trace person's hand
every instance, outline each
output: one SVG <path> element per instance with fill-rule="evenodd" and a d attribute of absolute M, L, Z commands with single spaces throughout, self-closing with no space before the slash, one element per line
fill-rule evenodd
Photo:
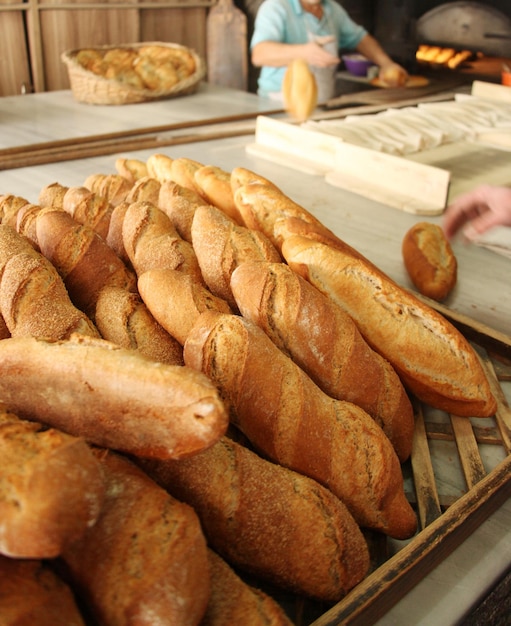
<path fill-rule="evenodd" d="M 380 80 L 386 85 L 390 87 L 401 87 L 405 85 L 408 79 L 408 72 L 401 66 L 394 62 L 392 62 L 380 67 L 379 76 Z"/>
<path fill-rule="evenodd" d="M 308 63 L 309 65 L 317 67 L 331 67 L 337 65 L 340 61 L 338 56 L 329 52 L 324 47 L 325 44 L 334 39 L 330 37 L 325 37 L 308 43 L 303 46 L 304 54 L 304 58 Z"/>
<path fill-rule="evenodd" d="M 470 192 L 460 196 L 449 205 L 444 214 L 442 226 L 447 238 L 451 239 L 461 230 L 464 237 L 467 241 L 472 241 L 485 232 L 498 225 L 511 226 L 511 188 L 500 186 L 481 185 Z"/>

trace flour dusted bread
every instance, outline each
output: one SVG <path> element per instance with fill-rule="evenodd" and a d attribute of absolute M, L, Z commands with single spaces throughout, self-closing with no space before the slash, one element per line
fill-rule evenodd
<path fill-rule="evenodd" d="M 19 419 L 16 415 L 7 411 L 5 406 L 0 406 L 0 520 L 0 553 L 7 556 L 33 559 L 58 557 L 69 543 L 78 539 L 98 519 L 104 498 L 105 488 L 100 466 L 84 440 L 72 436 L 55 429 L 45 429 L 40 424 Z"/>
<path fill-rule="evenodd" d="M 73 593 L 67 584 L 58 576 L 54 572 L 46 562 L 33 559 L 14 559 L 0 556 L 0 613 L 2 626 L 85 626 L 85 622 L 77 606 Z"/>
<path fill-rule="evenodd" d="M 232 419 L 257 449 L 270 459 L 316 480 L 327 487 L 344 502 L 358 523 L 399 538 L 409 537 L 415 532 L 417 519 L 404 494 L 400 463 L 391 443 L 382 430 L 366 412 L 351 403 L 330 398 L 288 357 L 280 351 L 261 328 L 239 316 L 207 311 L 199 317 L 185 344 L 184 351 L 185 363 L 211 377 L 233 408 Z"/>
<path fill-rule="evenodd" d="M 402 243 L 402 254 L 405 267 L 414 285 L 420 293 L 435 300 L 440 301 L 444 300 L 455 286 L 457 279 L 457 261 L 449 242 L 439 225 L 429 222 L 420 222 L 415 224 L 405 233 Z"/>
<path fill-rule="evenodd" d="M 140 461 L 146 472 L 173 495 L 193 506 L 199 517 L 209 544 L 233 566 L 286 589 L 325 601 L 336 601 L 366 576 L 369 565 L 369 553 L 364 537 L 347 508 L 327 489 L 311 479 L 268 461 L 231 439 L 224 437 L 207 451 L 184 460 L 168 462 L 150 460 Z"/>
<path fill-rule="evenodd" d="M 227 412 L 215 386 L 205 375 L 184 366 L 163 364 L 144 358 L 135 351 L 123 349 L 104 340 L 75 335 L 70 340 L 52 342 L 26 337 L 5 339 L 0 342 L 0 397 L 11 410 L 23 418 L 35 419 L 101 446 L 123 451 L 136 455 L 161 458 L 180 458 L 197 452 L 215 443 L 226 431 L 228 419 Z"/>
<path fill-rule="evenodd" d="M 203 206 L 206 202 L 203 197 L 196 192 L 173 181 L 165 181 L 161 186 L 158 202 L 158 206 L 170 219 L 181 237 L 188 242 L 192 243 L 191 230 L 194 213 L 198 207 Z"/>
<path fill-rule="evenodd" d="M 435 407 L 462 416 L 490 416 L 496 411 L 496 404 L 485 373 L 475 352 L 469 343 L 446 319 L 398 285 L 366 259 L 359 255 L 296 235 L 285 240 L 282 251 L 289 265 L 346 310 L 356 322 L 361 332 L 371 346 L 391 363 L 405 384 L 418 398 Z"/>
<path fill-rule="evenodd" d="M 257 262 L 247 262 L 238 266 L 232 274 L 231 287 L 237 304 L 243 316 L 260 326 L 278 347 L 291 357 L 327 394 L 335 398 L 352 402 L 365 410 L 381 426 L 393 445 L 401 461 L 407 459 L 411 453 L 414 425 L 413 409 L 402 383 L 390 364 L 368 346 L 351 317 L 339 306 L 283 263 Z"/>
<path fill-rule="evenodd" d="M 67 567 L 73 586 L 89 608 L 95 620 L 102 624 L 136 624 L 142 626 L 198 626 L 206 608 L 210 593 L 210 579 L 207 549 L 198 518 L 191 507 L 174 499 L 127 459 L 114 453 L 99 450 L 97 454 L 106 482 L 106 497 L 99 520 L 82 537 L 67 548 L 62 557 Z"/>
<path fill-rule="evenodd" d="M 106 197 L 94 192 L 83 186 L 68 188 L 62 200 L 62 209 L 68 213 L 78 222 L 89 226 L 99 234 L 104 240 L 108 232 L 109 223 L 113 207 Z"/>

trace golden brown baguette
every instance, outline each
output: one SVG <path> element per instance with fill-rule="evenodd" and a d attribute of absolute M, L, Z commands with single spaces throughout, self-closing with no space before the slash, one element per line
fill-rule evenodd
<path fill-rule="evenodd" d="M 77 606 L 73 593 L 70 588 L 44 561 L 28 559 L 12 559 L 0 555 L 0 613 L 2 626 L 85 626 L 85 622 Z"/>
<path fill-rule="evenodd" d="M 117 206 L 120 202 L 124 201 L 132 186 L 132 184 L 124 177 L 118 174 L 94 174 L 87 177 L 83 184 L 87 188 L 93 192 L 103 197 L 113 206 Z"/>
<path fill-rule="evenodd" d="M 136 277 L 108 245 L 91 227 L 80 224 L 64 211 L 48 211 L 38 215 L 36 222 L 36 233 L 38 244 L 43 255 L 51 261 L 63 279 L 71 299 L 75 305 L 83 311 L 94 321 L 96 302 L 101 290 L 108 286 L 119 286 L 136 292 Z"/>
<path fill-rule="evenodd" d="M 145 162 L 139 159 L 119 157 L 115 162 L 115 166 L 117 173 L 127 179 L 131 184 L 135 184 L 138 179 L 148 176 L 147 166 Z"/>
<path fill-rule="evenodd" d="M 150 312 L 163 328 L 183 346 L 191 329 L 196 320 L 203 311 L 211 309 L 230 314 L 231 310 L 226 301 L 214 295 L 203 285 L 190 276 L 177 270 L 163 269 L 154 269 L 141 274 L 138 280 L 139 293 Z"/>
<path fill-rule="evenodd" d="M 109 246 L 123 262 L 128 268 L 133 269 L 128 255 L 125 249 L 122 233 L 122 227 L 125 214 L 130 205 L 131 204 L 127 201 L 121 203 L 114 208 L 110 217 L 108 233 L 107 234 L 105 240 Z"/>
<path fill-rule="evenodd" d="M 352 402 L 365 410 L 381 427 L 392 443 L 401 461 L 407 460 L 411 452 L 414 427 L 413 407 L 399 378 L 389 363 L 369 347 L 352 319 L 343 309 L 283 263 L 253 262 L 240 264 L 232 273 L 231 286 L 237 304 L 243 316 L 261 327 L 277 346 L 287 354 L 310 376 L 323 391 L 334 398 Z"/>
<path fill-rule="evenodd" d="M 244 224 L 235 203 L 233 191 L 231 184 L 231 177 L 230 173 L 217 166 L 210 165 L 206 165 L 197 169 L 194 174 L 194 179 L 196 184 L 200 190 L 200 195 L 205 199 L 208 204 L 215 206 L 221 210 L 229 217 L 239 224 Z"/>
<path fill-rule="evenodd" d="M 105 495 L 105 488 L 100 465 L 83 439 L 77 438 L 54 429 L 44 429 L 40 424 L 20 419 L 0 406 L 0 517 L 2 521 L 0 537 L 0 553 L 7 556 L 23 558 L 55 558 L 71 542 L 77 540 L 98 519 Z"/>
<path fill-rule="evenodd" d="M 195 160 L 184 157 L 173 158 L 170 168 L 172 180 L 178 184 L 199 194 L 202 195 L 202 190 L 195 180 L 195 172 L 204 166 L 203 164 Z M 206 201 L 205 196 L 204 199 Z"/>
<path fill-rule="evenodd" d="M 137 179 L 126 198 L 126 202 L 130 203 L 142 201 L 150 202 L 156 206 L 158 205 L 158 200 L 161 187 L 161 183 L 154 178 L 147 176 Z"/>
<path fill-rule="evenodd" d="M 63 281 L 55 268 L 41 253 L 21 253 L 13 256 L 5 265 L 0 278 L 0 311 L 11 336 L 15 337 L 32 336 L 55 340 L 69 338 L 74 332 L 92 337 L 100 337 L 99 332 L 87 315 L 75 306 L 70 299 Z"/>
<path fill-rule="evenodd" d="M 15 227 L 18 233 L 22 235 L 28 239 L 36 250 L 40 251 L 39 245 L 37 241 L 37 234 L 36 227 L 37 217 L 45 212 L 50 212 L 64 209 L 51 207 L 43 207 L 39 205 L 30 204 L 26 204 L 18 211 L 16 223 Z"/>
<path fill-rule="evenodd" d="M 179 458 L 195 453 L 212 445 L 225 433 L 228 421 L 225 407 L 213 383 L 203 374 L 185 366 L 167 365 L 146 359 L 133 350 L 122 349 L 108 341 L 75 335 L 69 341 L 49 342 L 26 337 L 5 339 L 0 342 L 0 396 L 11 411 L 23 418 L 34 419 L 99 445 L 141 456 L 161 458 Z"/>
<path fill-rule="evenodd" d="M 14 256 L 20 253 L 23 253 L 37 257 L 38 254 L 30 240 L 24 236 L 20 235 L 11 225 L 0 224 L 0 279 L 8 261 Z"/>
<path fill-rule="evenodd" d="M 282 251 L 287 261 L 292 268 L 345 309 L 357 324 L 362 334 L 371 346 L 392 364 L 405 385 L 420 399 L 437 408 L 462 416 L 490 416 L 496 411 L 496 404 L 487 379 L 476 353 L 466 339 L 445 318 L 398 285 L 366 259 L 359 255 L 296 235 L 285 240 Z"/>
<path fill-rule="evenodd" d="M 43 187 L 40 191 L 38 197 L 38 202 L 41 207 L 52 207 L 56 209 L 63 209 L 63 200 L 68 188 L 68 187 L 57 182 L 53 182 Z"/>
<path fill-rule="evenodd" d="M 21 208 L 30 203 L 25 198 L 11 194 L 4 195 L 0 195 L 0 224 L 5 224 L 15 228 L 16 226 L 17 216 L 18 212 Z"/>
<path fill-rule="evenodd" d="M 402 241 L 402 254 L 405 267 L 412 282 L 421 294 L 438 301 L 444 300 L 456 285 L 457 279 L 457 261 L 451 246 L 442 229 L 439 225 L 429 222 L 420 222 L 413 225 L 405 234 Z"/>
<path fill-rule="evenodd" d="M 162 183 L 168 180 L 172 180 L 171 170 L 172 158 L 160 153 L 154 153 L 147 159 L 146 164 L 148 175 Z"/>
<path fill-rule="evenodd" d="M 196 255 L 191 244 L 181 238 L 168 217 L 163 211 L 148 202 L 135 202 L 129 206 L 124 216 L 122 231 L 124 247 L 134 269 L 138 276 L 151 269 L 176 269 L 190 275 L 199 282 L 203 281 Z"/>
<path fill-rule="evenodd" d="M 0 340 L 3 339 L 10 337 L 10 333 L 8 329 L 4 319 L 0 311 Z"/>
<path fill-rule="evenodd" d="M 231 187 L 234 195 L 240 187 L 241 187 L 255 183 L 269 186 L 278 189 L 277 185 L 268 179 L 257 173 L 249 169 L 241 167 L 235 167 L 231 172 Z"/>
<path fill-rule="evenodd" d="M 89 608 L 97 623 L 104 624 L 151 626 L 196 626 L 205 612 L 210 593 L 209 567 L 206 543 L 197 516 L 191 507 L 174 499 L 128 460 L 114 453 L 98 451 L 107 487 L 107 494 L 100 518 L 83 537 L 68 548 L 63 555 L 73 586 Z"/>
<path fill-rule="evenodd" d="M 198 514 L 209 545 L 234 566 L 288 590 L 326 601 L 336 601 L 365 577 L 369 567 L 369 552 L 363 535 L 347 508 L 327 489 L 311 479 L 263 459 L 253 452 L 225 436 L 207 451 L 181 461 L 140 461 L 147 473 L 175 497 L 190 504 Z"/>
<path fill-rule="evenodd" d="M 235 625 L 252 626 L 293 626 L 292 622 L 279 604 L 264 592 L 244 582 L 228 564 L 217 554 L 213 550 L 208 550 L 208 557 L 211 576 L 211 593 L 206 612 L 199 626 L 231 626 Z"/>
<path fill-rule="evenodd" d="M 104 239 L 106 238 L 113 207 L 106 197 L 92 191 L 85 186 L 68 188 L 62 200 L 62 209 L 68 213 L 79 223 L 89 226 L 99 234 Z"/>
<path fill-rule="evenodd" d="M 119 287 L 107 287 L 99 293 L 96 309 L 96 321 L 97 327 L 103 338 L 125 348 L 137 350 L 144 356 L 153 360 L 174 365 L 183 365 L 183 353 L 181 344 L 167 332 L 163 328 L 154 318 L 138 294 Z"/>
<path fill-rule="evenodd" d="M 212 206 L 201 206 L 195 212 L 192 224 L 192 243 L 204 281 L 213 294 L 226 300 L 234 311 L 238 307 L 231 290 L 230 281 L 233 270 L 243 262 L 256 260 L 278 262 L 282 260 L 279 253 L 267 237 L 262 233 L 239 225 L 220 210 Z"/>
<path fill-rule="evenodd" d="M 184 346 L 185 364 L 207 374 L 216 384 L 233 409 L 231 418 L 256 448 L 271 460 L 312 478 L 329 488 L 347 507 L 360 525 L 375 529 L 397 538 L 409 538 L 416 530 L 416 517 L 404 494 L 400 463 L 392 445 L 382 430 L 368 414 L 354 404 L 330 398 L 288 357 L 280 351 L 262 329 L 240 316 L 207 311 L 199 317 Z"/>
<path fill-rule="evenodd" d="M 186 188 L 172 181 L 165 181 L 161 186 L 158 202 L 158 206 L 170 219 L 181 237 L 190 243 L 192 242 L 191 231 L 194 213 L 196 209 L 205 204 L 205 200 L 196 192 Z"/>

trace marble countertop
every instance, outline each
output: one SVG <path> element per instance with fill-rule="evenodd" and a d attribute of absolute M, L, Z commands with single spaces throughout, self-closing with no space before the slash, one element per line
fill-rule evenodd
<path fill-rule="evenodd" d="M 187 157 L 228 170 L 238 166 L 247 167 L 269 178 L 294 200 L 306 207 L 349 244 L 355 247 L 401 285 L 411 287 L 401 259 L 401 240 L 407 229 L 417 221 L 417 217 L 329 185 L 319 176 L 306 175 L 247 153 L 246 147 L 255 138 L 244 136 L 192 143 L 163 150 L 171 157 Z M 130 110 L 122 120 L 109 107 L 77 108 L 68 92 L 0 99 L 0 148 L 31 142 L 121 130 L 143 120 L 152 126 L 208 115 L 229 115 L 270 110 L 274 103 L 247 94 L 203 86 L 204 91 L 188 103 L 155 103 L 151 105 L 129 105 Z M 498 580 L 511 564 L 511 501 L 507 501 L 476 530 L 471 536 L 379 620 L 378 626 L 404 626 L 439 623 L 443 626 L 458 624 Z M 510 336 L 511 302 L 510 260 L 494 252 L 457 241 L 453 244 L 459 267 L 458 284 L 444 305 L 506 335 Z M 69 186 L 82 185 L 87 176 L 96 173 L 115 173 L 114 163 L 117 156 L 127 156 L 144 160 L 154 151 L 145 151 L 114 155 L 0 171 L 0 194 L 13 193 L 35 203 L 41 188 L 53 181 Z M 440 218 L 427 218 L 437 223 Z M 35 121 L 31 112 L 37 112 Z"/>

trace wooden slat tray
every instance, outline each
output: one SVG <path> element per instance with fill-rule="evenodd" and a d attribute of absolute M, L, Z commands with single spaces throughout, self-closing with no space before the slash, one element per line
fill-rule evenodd
<path fill-rule="evenodd" d="M 419 531 L 412 539 L 396 547 L 392 540 L 376 533 L 367 535 L 373 563 L 372 572 L 341 601 L 333 606 L 320 606 L 306 600 L 276 595 L 297 626 L 334 626 L 345 625 L 370 626 L 376 622 L 469 536 L 511 496 L 511 410 L 508 402 L 511 397 L 511 337 L 494 331 L 462 315 L 451 312 L 441 304 L 422 298 L 447 318 L 470 340 L 480 357 L 489 379 L 498 404 L 496 415 L 491 418 L 468 418 L 451 415 L 414 401 L 416 424 L 411 460 L 403 465 L 406 495 L 419 516 Z"/>

